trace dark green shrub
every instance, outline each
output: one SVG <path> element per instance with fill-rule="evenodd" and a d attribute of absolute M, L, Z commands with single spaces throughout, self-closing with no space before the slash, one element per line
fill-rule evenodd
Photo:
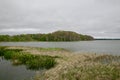
<path fill-rule="evenodd" d="M 0 56 L 3 56 L 5 52 L 5 48 L 7 47 L 0 47 Z"/>
<path fill-rule="evenodd" d="M 8 59 L 12 59 L 14 52 L 15 51 L 5 51 L 4 56 L 4 58 L 8 60 Z"/>
<path fill-rule="evenodd" d="M 44 68 L 48 69 L 52 67 L 54 67 L 55 63 L 56 65 L 55 59 L 49 56 L 35 56 L 34 58 L 26 62 L 27 67 L 30 69 L 37 69 Z"/>
<path fill-rule="evenodd" d="M 20 51 L 23 51 L 20 49 L 3 49 L 3 54 L 1 55 L 3 55 L 5 59 L 15 59 L 19 58 L 20 54 Z"/>
<path fill-rule="evenodd" d="M 36 59 L 36 56 L 31 54 L 22 53 L 19 58 L 20 61 L 24 64 L 26 64 L 26 62 L 34 59 L 35 57 Z"/>
<path fill-rule="evenodd" d="M 0 50 L 0 56 L 3 56 L 4 54 L 4 50 Z"/>
<path fill-rule="evenodd" d="M 37 70 L 41 68 L 42 68 L 42 66 L 38 60 L 36 59 L 32 59 L 34 60 L 27 61 L 26 64 L 28 69 L 32 69 Z"/>

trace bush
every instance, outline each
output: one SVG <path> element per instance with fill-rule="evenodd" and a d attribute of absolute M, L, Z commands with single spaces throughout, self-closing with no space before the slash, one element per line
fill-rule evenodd
<path fill-rule="evenodd" d="M 0 56 L 3 56 L 5 52 L 5 48 L 7 47 L 0 47 Z"/>
<path fill-rule="evenodd" d="M 49 56 L 47 56 L 43 55 L 45 56 L 41 55 L 43 56 L 37 55 L 36 56 L 30 55 L 32 56 L 28 56 L 25 58 L 29 59 L 25 61 L 25 63 L 27 66 L 27 68 L 32 69 L 38 69 L 43 68 L 48 69 L 52 67 L 56 64 L 55 59 Z M 27 55 L 28 55 L 28 54 L 27 53 Z M 23 57 L 23 59 L 24 59 L 24 58 Z"/>

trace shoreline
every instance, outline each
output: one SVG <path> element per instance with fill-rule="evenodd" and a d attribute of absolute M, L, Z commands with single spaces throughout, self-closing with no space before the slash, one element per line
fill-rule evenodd
<path fill-rule="evenodd" d="M 68 80 L 72 79 L 77 80 L 88 80 L 86 79 L 91 78 L 90 80 L 96 79 L 94 80 L 100 80 L 101 78 L 105 80 L 112 79 L 120 80 L 120 74 L 117 73 L 120 73 L 120 56 L 118 55 L 115 56 L 106 54 L 92 54 L 94 53 L 89 54 L 87 53 L 73 54 L 73 52 L 70 52 L 63 49 L 55 48 L 40 48 L 34 47 L 12 46 L 8 46 L 8 48 L 13 49 L 23 49 L 23 51 L 27 53 L 27 52 L 36 55 L 40 55 L 57 56 L 62 58 L 56 58 L 57 65 L 54 67 L 45 71 L 42 75 L 38 73 L 38 74 L 35 75 L 34 80 L 42 80 L 40 79 L 47 80 Z M 96 71 L 96 69 L 99 72 L 98 74 Z M 104 73 L 104 70 L 106 74 L 102 74 Z M 111 71 L 111 72 L 109 71 L 110 69 Z"/>

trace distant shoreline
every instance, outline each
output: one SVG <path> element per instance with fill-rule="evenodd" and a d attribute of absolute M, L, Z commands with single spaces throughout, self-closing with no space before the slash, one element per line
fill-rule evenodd
<path fill-rule="evenodd" d="M 120 40 L 120 39 L 93 39 L 96 40 Z"/>

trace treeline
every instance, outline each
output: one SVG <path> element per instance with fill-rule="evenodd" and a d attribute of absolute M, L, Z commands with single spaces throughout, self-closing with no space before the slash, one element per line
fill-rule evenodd
<path fill-rule="evenodd" d="M 28 34 L 14 35 L 13 36 L 7 35 L 0 35 L 0 41 L 80 41 L 89 40 L 93 40 L 94 38 L 92 36 L 79 34 L 75 32 L 69 31 L 56 31 L 56 32 L 45 34 Z"/>

